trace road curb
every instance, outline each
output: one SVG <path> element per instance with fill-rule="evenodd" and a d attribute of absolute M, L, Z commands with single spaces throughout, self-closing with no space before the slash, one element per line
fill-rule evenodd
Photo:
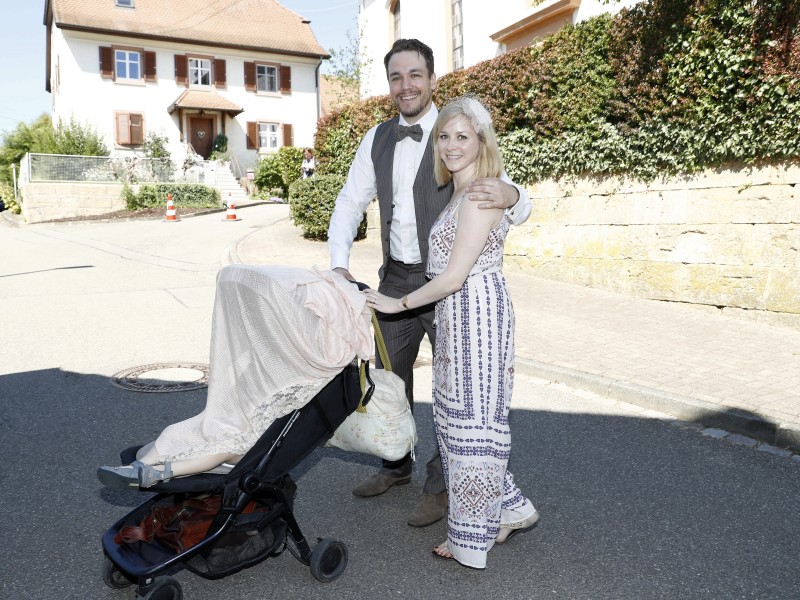
<path fill-rule="evenodd" d="M 8 224 L 13 227 L 19 227 L 25 224 L 23 219 L 22 219 L 21 215 L 12 214 L 10 210 L 5 210 L 0 212 L 0 216 Z"/>
<path fill-rule="evenodd" d="M 563 383 L 606 397 L 661 412 L 681 419 L 743 435 L 774 446 L 800 453 L 800 428 L 792 424 L 776 423 L 753 413 L 738 409 L 731 408 L 634 383 L 533 360 L 516 357 L 515 368 L 524 374 Z"/>

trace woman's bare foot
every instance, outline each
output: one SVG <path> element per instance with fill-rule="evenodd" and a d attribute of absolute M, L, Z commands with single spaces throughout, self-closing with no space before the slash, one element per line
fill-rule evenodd
<path fill-rule="evenodd" d="M 441 544 L 434 547 L 432 552 L 436 557 L 444 559 L 454 559 L 453 555 L 449 549 L 448 542 L 446 541 Z"/>

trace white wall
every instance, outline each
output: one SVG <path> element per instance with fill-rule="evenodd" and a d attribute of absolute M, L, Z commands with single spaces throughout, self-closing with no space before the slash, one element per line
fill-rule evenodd
<path fill-rule="evenodd" d="M 82 124 L 89 124 L 98 131 L 113 154 L 124 155 L 134 152 L 131 148 L 116 145 L 114 114 L 119 111 L 142 113 L 145 119 L 145 134 L 152 132 L 168 136 L 173 160 L 181 163 L 185 154 L 185 146 L 181 143 L 177 111 L 170 115 L 167 110 L 187 88 L 174 82 L 174 55 L 190 52 L 226 60 L 227 87 L 216 92 L 246 110 L 232 120 L 225 116 L 225 132 L 229 139 L 229 149 L 234 153 L 244 169 L 257 161 L 256 151 L 246 149 L 246 122 L 251 121 L 267 121 L 293 124 L 294 146 L 312 146 L 318 115 L 318 98 L 316 82 L 317 60 L 273 54 L 259 54 L 242 51 L 163 43 L 155 47 L 141 40 L 119 38 L 113 42 L 156 52 L 157 83 L 118 83 L 100 77 L 98 47 L 112 45 L 111 39 L 96 35 L 62 31 L 54 28 L 52 65 L 59 65 L 59 83 L 51 80 L 54 124 L 60 119 L 68 122 L 71 116 Z M 244 62 L 256 59 L 288 65 L 292 68 L 292 93 L 273 96 L 262 96 L 244 90 Z M 222 131 L 219 119 L 214 129 Z"/>
<path fill-rule="evenodd" d="M 501 44 L 494 43 L 489 36 L 530 14 L 531 9 L 527 0 L 462 0 L 462 15 L 464 27 L 464 67 L 468 67 L 501 54 L 504 50 Z M 406 38 L 417 38 L 431 47 L 434 53 L 436 75 L 441 76 L 452 71 L 450 0 L 406 0 L 401 2 L 401 37 Z M 363 33 L 361 41 L 362 51 L 372 59 L 372 64 L 365 72 L 360 96 L 365 97 L 389 93 L 382 59 L 393 43 L 393 21 L 389 10 L 390 0 L 361 0 L 359 16 L 359 28 Z M 582 0 L 580 7 L 574 13 L 572 22 L 576 23 L 606 12 L 618 12 L 621 8 L 633 5 L 642 0 L 615 0 L 605 5 L 599 0 Z M 548 0 L 535 8 L 540 8 L 558 0 Z"/>
<path fill-rule="evenodd" d="M 573 23 L 577 23 L 606 12 L 616 13 L 623 9 L 634 5 L 642 0 L 613 0 L 604 4 L 599 0 L 582 0 L 580 5 L 573 15 Z"/>

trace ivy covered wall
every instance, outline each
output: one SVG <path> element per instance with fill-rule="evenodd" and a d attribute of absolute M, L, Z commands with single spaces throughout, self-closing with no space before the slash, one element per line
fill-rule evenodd
<path fill-rule="evenodd" d="M 752 163 L 760 160 L 790 158 L 800 156 L 800 29 L 800 2 L 796 0 L 648 0 L 614 16 L 602 16 L 562 30 L 535 47 L 521 49 L 440 78 L 435 100 L 440 105 L 465 92 L 475 93 L 491 108 L 504 153 L 508 173 L 519 183 L 531 183 L 550 177 L 593 175 L 622 175 L 641 180 L 695 171 L 732 162 Z M 360 140 L 369 128 L 396 113 L 389 98 L 384 95 L 355 103 L 319 121 L 315 144 L 322 172 L 346 174 Z"/>

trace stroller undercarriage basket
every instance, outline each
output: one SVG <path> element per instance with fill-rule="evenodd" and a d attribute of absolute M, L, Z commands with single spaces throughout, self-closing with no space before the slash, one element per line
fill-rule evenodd
<path fill-rule="evenodd" d="M 305 406 L 275 421 L 228 474 L 204 474 L 175 478 L 144 490 L 159 492 L 107 529 L 102 540 L 105 557 L 102 569 L 103 581 L 111 588 L 120 589 L 137 584 L 136 597 L 148 600 L 179 600 L 183 598 L 179 582 L 172 575 L 184 568 L 207 579 L 218 579 L 255 565 L 288 549 L 301 562 L 309 566 L 313 577 L 322 582 L 332 581 L 343 573 L 347 563 L 347 548 L 343 543 L 332 539 L 320 540 L 312 551 L 292 513 L 296 486 L 287 473 L 331 436 L 333 432 L 357 406 L 361 395 L 358 367 L 352 363 L 340 373 Z M 123 528 L 137 526 L 157 508 L 173 506 L 193 497 L 206 497 L 210 494 L 221 496 L 221 506 L 204 537 L 196 544 L 182 551 L 177 551 L 155 541 L 120 542 L 119 533 Z M 122 452 L 123 463 L 130 462 L 136 447 Z"/>

